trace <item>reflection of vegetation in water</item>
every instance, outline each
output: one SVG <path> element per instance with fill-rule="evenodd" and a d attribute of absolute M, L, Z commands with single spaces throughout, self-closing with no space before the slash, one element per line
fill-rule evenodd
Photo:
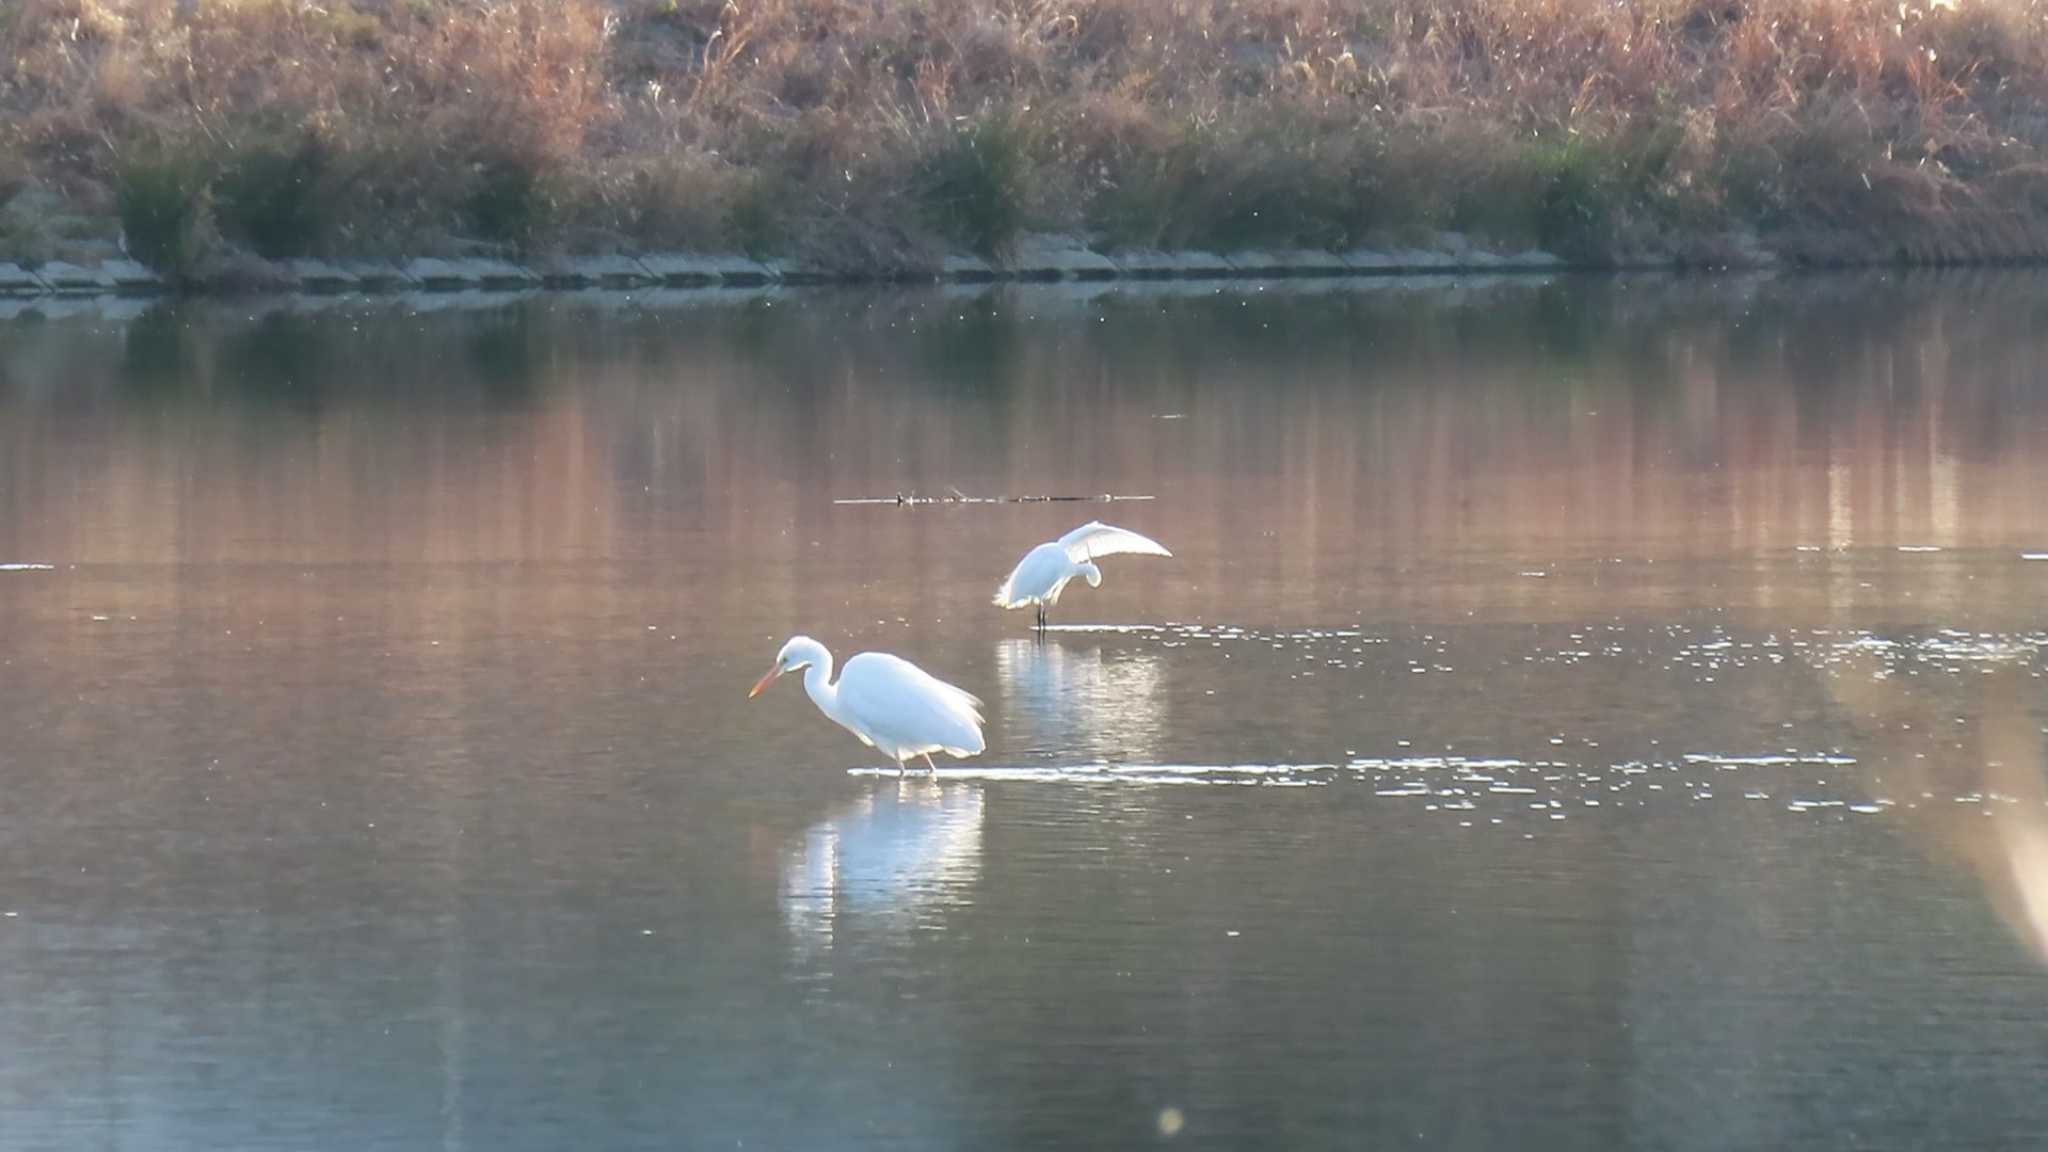
<path fill-rule="evenodd" d="M 1891 388 L 1914 387 L 1963 347 L 2018 400 L 2024 387 L 2023 358 L 2044 303 L 2028 307 L 2027 279 L 1928 274 L 1923 276 L 1705 280 L 1516 279 L 1370 283 L 1319 291 L 1219 290 L 1181 297 L 1111 289 L 1092 299 L 1028 287 L 994 287 L 979 295 L 895 291 L 762 297 L 702 295 L 703 306 L 542 299 L 437 313 L 431 326 L 400 300 L 356 301 L 313 312 L 205 303 L 158 307 L 125 327 L 124 377 L 184 375 L 213 386 L 258 388 L 309 381 L 378 394 L 394 369 L 422 363 L 505 396 L 527 395 L 541 375 L 541 350 L 682 367 L 715 358 L 805 389 L 848 376 L 973 395 L 993 384 L 1030 387 L 1087 359 L 1115 386 L 1225 368 L 1257 369 L 1287 360 L 1291 371 L 1267 385 L 1394 365 L 1456 360 L 1464 378 L 1540 359 L 1546 369 L 1523 386 L 1573 383 L 1581 374 L 1669 377 L 1677 360 L 1799 376 L 1798 403 L 1815 406 L 1862 377 L 1831 370 L 1846 358 L 1885 366 Z M 1988 438 L 2010 437 L 2009 424 L 1993 419 L 1980 429 Z M 1861 333 L 1845 347 L 1814 333 Z M 1908 341 L 1917 355 L 1901 360 L 1891 349 Z M 1049 349 L 1039 337 L 1050 329 L 1061 338 Z"/>
<path fill-rule="evenodd" d="M 987 293 L 953 301 L 946 307 L 950 315 L 939 317 L 928 335 L 913 342 L 921 363 L 935 378 L 967 391 L 999 379 L 1019 360 L 1024 337 L 1002 301 Z"/>
<path fill-rule="evenodd" d="M 532 328 L 517 311 L 508 314 L 488 313 L 475 317 L 469 326 L 464 345 L 466 364 L 477 376 L 486 393 L 499 402 L 507 404 L 523 403 L 533 399 L 537 384 L 537 358 L 532 343 Z"/>
<path fill-rule="evenodd" d="M 323 395 L 334 383 L 337 365 L 349 362 L 333 333 L 316 318 L 279 311 L 260 317 L 255 323 L 221 340 L 217 369 L 213 376 L 216 386 L 230 389 L 248 400 L 311 414 L 321 409 Z"/>
<path fill-rule="evenodd" d="M 128 325 L 122 333 L 120 374 L 124 383 L 143 392 L 180 387 L 191 371 L 187 349 L 189 333 L 180 307 L 168 304 L 149 311 Z"/>
<path fill-rule="evenodd" d="M 2007 274 L 1885 277 L 1551 279 L 1527 277 L 1216 286 L 1000 285 L 981 293 L 932 290 L 351 298 L 177 303 L 121 324 L 80 316 L 0 324 L 14 410 L 62 429 L 68 407 L 106 401 L 161 414 L 200 415 L 235 443 L 296 451 L 318 430 L 328 462 L 354 455 L 346 474 L 388 473 L 403 443 L 437 462 L 462 443 L 531 429 L 487 419 L 511 405 L 547 414 L 565 466 L 592 465 L 621 493 L 725 516 L 731 491 L 788 493 L 787 460 L 837 473 L 814 480 L 831 494 L 1082 492 L 1124 468 L 1197 475 L 1213 460 L 1320 515 L 1374 521 L 1388 556 L 1452 523 L 1538 538 L 1567 521 L 1699 533 L 1790 545 L 1952 522 L 1964 498 L 1987 529 L 2029 517 L 2021 502 L 1986 498 L 2039 474 L 2023 451 L 2043 400 L 2029 384 L 2048 278 Z M 1736 479 L 1739 514 L 1716 526 L 1691 516 L 1700 468 Z M 1290 580 L 1315 578 L 1306 542 L 1284 559 Z"/>
<path fill-rule="evenodd" d="M 352 401 L 401 402 L 429 408 L 470 391 L 501 404 L 525 404 L 537 395 L 543 364 L 535 343 L 550 338 L 550 327 L 516 303 L 473 313 L 443 313 L 430 324 L 389 302 L 377 301 L 310 312 L 271 307 L 248 313 L 231 304 L 165 303 L 124 326 L 118 377 L 131 388 L 208 403 L 227 397 L 256 406 L 313 411 L 344 396 Z M 424 393 L 411 381 L 423 367 L 431 368 L 436 387 Z"/>

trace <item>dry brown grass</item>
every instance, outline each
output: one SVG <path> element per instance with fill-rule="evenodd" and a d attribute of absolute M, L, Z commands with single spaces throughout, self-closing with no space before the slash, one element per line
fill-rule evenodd
<path fill-rule="evenodd" d="M 1734 230 L 1811 259 L 2036 257 L 2048 252 L 2048 6 L 2030 0 L 1345 0 L 325 0 L 13 0 L 0 17 L 0 181 L 54 188 L 83 214 L 196 218 L 181 260 L 200 264 L 222 241 L 274 253 L 444 247 L 465 238 L 513 246 L 750 245 L 877 269 L 922 264 L 948 245 L 998 250 L 1019 227 L 1087 227 L 1109 243 L 1347 245 L 1448 227 L 1595 256 L 1674 250 L 1715 254 Z"/>

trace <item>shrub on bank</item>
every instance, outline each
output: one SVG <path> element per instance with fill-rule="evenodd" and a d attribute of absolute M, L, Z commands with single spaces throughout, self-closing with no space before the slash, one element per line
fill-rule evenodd
<path fill-rule="evenodd" d="M 214 183 L 213 206 L 223 235 L 270 259 L 315 255 L 327 251 L 339 240 L 339 206 L 334 202 L 340 191 L 331 144 L 315 132 L 248 138 L 228 157 Z"/>
<path fill-rule="evenodd" d="M 134 257 L 176 279 L 195 270 L 211 220 L 209 209 L 210 176 L 207 163 L 197 149 L 146 144 L 118 159 L 114 176 L 119 217 L 128 247 Z"/>

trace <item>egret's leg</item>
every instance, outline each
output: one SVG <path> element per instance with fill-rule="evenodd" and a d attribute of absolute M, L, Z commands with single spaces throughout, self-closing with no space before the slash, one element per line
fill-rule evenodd
<path fill-rule="evenodd" d="M 904 760 L 900 758 L 896 762 L 899 777 L 907 776 L 907 771 Z"/>
<path fill-rule="evenodd" d="M 930 774 L 935 781 L 936 776 L 936 768 L 929 753 L 927 752 L 922 754 Z"/>

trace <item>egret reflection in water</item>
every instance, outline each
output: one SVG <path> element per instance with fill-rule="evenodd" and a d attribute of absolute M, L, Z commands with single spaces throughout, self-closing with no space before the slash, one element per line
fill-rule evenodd
<path fill-rule="evenodd" d="M 1037 752 L 1095 759 L 1155 759 L 1167 729 L 1160 658 L 1148 652 L 1106 651 L 1100 646 L 1017 638 L 998 641 L 995 651 L 996 674 L 1001 689 L 1006 723 L 1033 735 Z"/>
<path fill-rule="evenodd" d="M 984 795 L 980 787 L 940 787 L 925 781 L 908 780 L 883 785 L 807 829 L 785 858 L 780 892 L 784 918 L 802 952 L 826 952 L 844 932 L 870 930 L 898 931 L 924 923 L 943 909 L 968 901 L 979 874 L 984 813 Z"/>

